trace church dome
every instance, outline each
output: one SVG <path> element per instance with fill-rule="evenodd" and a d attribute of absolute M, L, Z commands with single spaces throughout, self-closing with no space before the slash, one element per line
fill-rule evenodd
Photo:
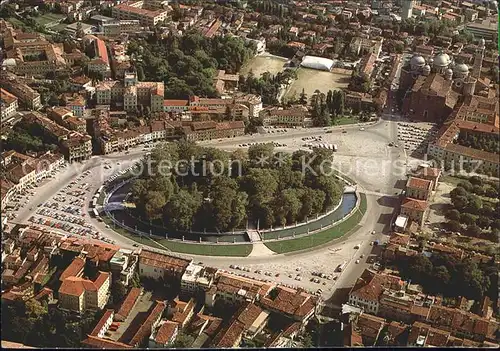
<path fill-rule="evenodd" d="M 423 72 L 428 74 L 429 73 L 431 72 L 431 69 L 430 64 L 429 66 L 428 64 L 423 67 Z"/>
<path fill-rule="evenodd" d="M 442 54 L 438 54 L 434 59 L 434 60 L 433 64 L 438 67 L 447 67 L 450 63 L 450 59 L 448 55 L 444 53 L 440 53 Z"/>
<path fill-rule="evenodd" d="M 411 59 L 410 61 L 410 65 L 413 67 L 423 67 L 425 64 L 425 60 L 422 56 L 418 55 L 414 55 Z"/>
<path fill-rule="evenodd" d="M 467 73 L 469 72 L 469 68 L 466 64 L 462 63 L 461 64 L 457 64 L 454 68 L 454 72 L 459 73 Z"/>

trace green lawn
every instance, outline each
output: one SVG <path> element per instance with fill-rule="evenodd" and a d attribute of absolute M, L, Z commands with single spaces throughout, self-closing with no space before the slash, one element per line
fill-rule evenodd
<path fill-rule="evenodd" d="M 288 240 L 282 240 L 266 243 L 265 244 L 269 249 L 277 253 L 284 253 L 302 250 L 311 248 L 325 244 L 350 232 L 359 228 L 358 224 L 364 215 L 367 209 L 367 202 L 365 194 L 360 194 L 360 205 L 358 210 L 350 217 L 344 221 L 324 231 L 307 236 Z"/>
<path fill-rule="evenodd" d="M 59 20 L 65 17 L 65 16 L 61 14 L 47 13 L 46 14 L 36 17 L 34 17 L 34 19 L 37 23 L 41 25 L 45 25 Z"/>
<path fill-rule="evenodd" d="M 103 217 L 103 222 L 110 225 L 117 233 L 143 245 L 165 250 L 165 248 L 174 252 L 197 255 L 216 256 L 221 256 L 244 257 L 249 255 L 252 250 L 252 244 L 236 244 L 232 245 L 214 244 L 213 245 L 205 244 L 178 242 L 156 237 L 154 236 L 150 238 L 146 236 L 141 237 L 130 232 L 118 226 L 113 227 L 113 221 L 104 215 Z"/>
<path fill-rule="evenodd" d="M 337 116 L 335 120 L 335 121 L 334 125 L 346 125 L 359 123 L 359 119 L 357 117 L 349 116 Z"/>
<path fill-rule="evenodd" d="M 234 244 L 230 245 L 216 244 L 208 244 L 188 243 L 163 239 L 154 239 L 162 245 L 175 252 L 189 254 L 211 256 L 221 256 L 244 257 L 248 256 L 252 250 L 252 244 Z"/>
<path fill-rule="evenodd" d="M 102 217 L 103 222 L 109 225 L 113 230 L 119 234 L 132 240 L 138 243 L 146 246 L 150 246 L 159 249 L 163 249 L 165 248 L 160 245 L 159 245 L 153 240 L 145 236 L 141 237 L 137 235 L 133 234 L 126 230 L 118 226 L 113 226 L 113 224 L 112 220 L 108 218 L 104 213 Z"/>
<path fill-rule="evenodd" d="M 11 23 L 13 25 L 17 27 L 25 26 L 24 25 L 24 23 L 17 19 L 13 17 L 9 17 L 8 19 L 7 17 L 7 21 Z"/>

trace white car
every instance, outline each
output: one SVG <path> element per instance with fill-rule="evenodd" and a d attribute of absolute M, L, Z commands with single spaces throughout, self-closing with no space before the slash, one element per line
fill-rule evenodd
<path fill-rule="evenodd" d="M 360 260 L 358 259 L 354 262 L 357 264 L 361 263 L 360 262 Z"/>
<path fill-rule="evenodd" d="M 363 127 L 362 127 L 358 130 L 363 131 L 366 129 Z"/>

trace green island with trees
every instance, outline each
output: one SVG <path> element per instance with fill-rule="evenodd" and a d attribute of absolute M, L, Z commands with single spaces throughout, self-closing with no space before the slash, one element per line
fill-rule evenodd
<path fill-rule="evenodd" d="M 159 222 L 167 228 L 175 231 L 204 230 L 215 232 L 227 232 L 238 229 L 245 229 L 247 220 L 259 225 L 260 229 L 265 228 L 288 225 L 305 220 L 334 208 L 340 200 L 343 192 L 343 185 L 329 169 L 328 163 L 332 156 L 332 150 L 316 150 L 312 153 L 297 151 L 292 154 L 276 152 L 272 144 L 261 144 L 250 147 L 247 153 L 241 150 L 229 153 L 210 147 L 202 147 L 190 142 L 183 141 L 173 143 L 163 144 L 152 151 L 150 167 L 146 167 L 142 175 L 133 182 L 130 199 L 136 206 L 135 211 L 138 216 L 149 221 Z M 188 160 L 177 169 L 182 172 L 174 172 L 172 168 L 164 169 L 164 162 L 169 161 L 169 165 L 175 165 L 180 160 Z M 204 160 L 204 162 L 193 162 L 189 160 Z M 310 165 L 310 169 L 302 166 L 306 164 Z"/>

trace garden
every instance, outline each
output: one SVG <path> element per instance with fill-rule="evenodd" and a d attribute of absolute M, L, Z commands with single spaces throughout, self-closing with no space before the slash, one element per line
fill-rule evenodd
<path fill-rule="evenodd" d="M 468 179 L 464 179 L 458 182 L 457 187 L 450 192 L 451 204 L 451 208 L 446 211 L 445 216 L 448 221 L 447 224 L 448 229 L 454 232 L 471 237 L 489 240 L 493 242 L 498 242 L 498 238 L 500 234 L 500 220 L 498 216 L 500 208 L 498 200 L 498 196 L 500 189 L 499 183 L 484 179 L 478 176 L 473 176 Z"/>

